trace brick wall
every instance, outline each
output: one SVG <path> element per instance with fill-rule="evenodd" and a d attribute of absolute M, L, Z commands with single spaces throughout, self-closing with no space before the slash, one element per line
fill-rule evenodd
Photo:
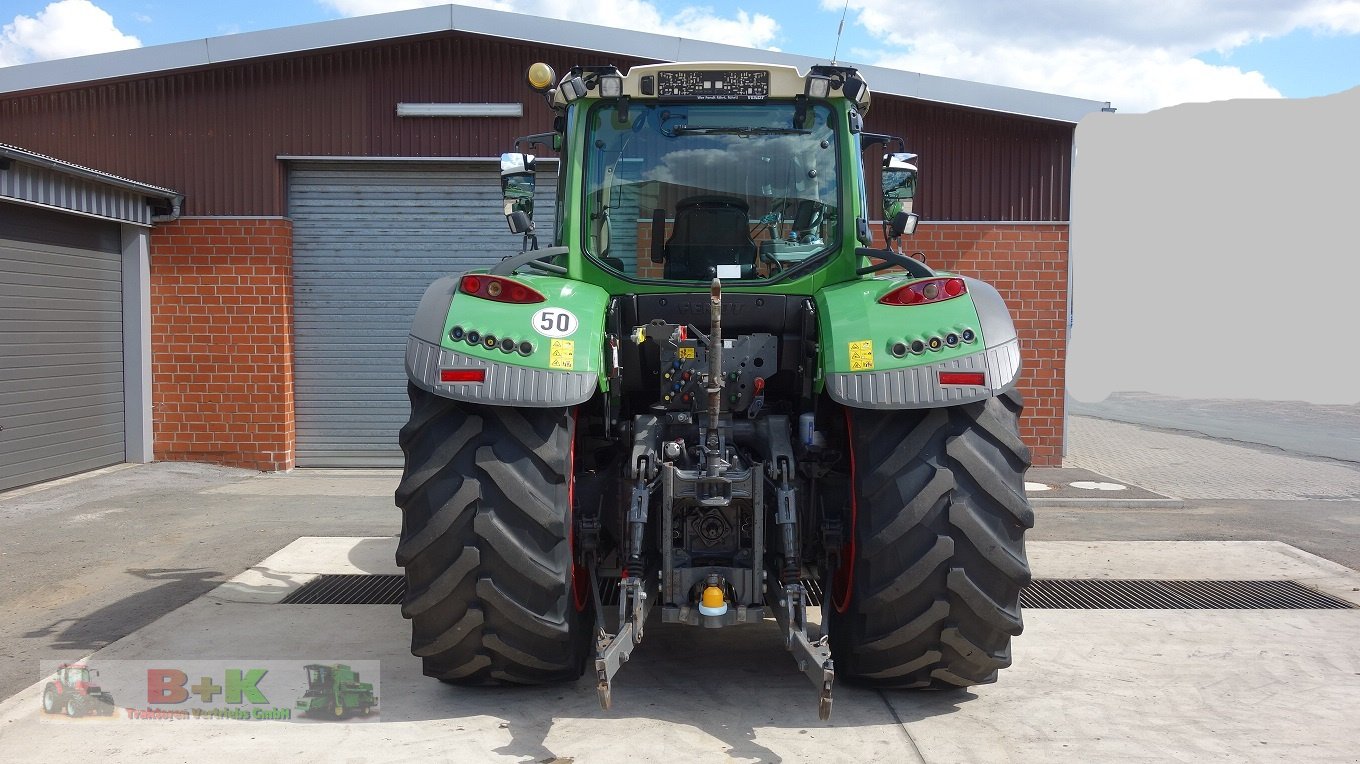
<path fill-rule="evenodd" d="M 157 459 L 206 462 L 264 470 L 290 469 L 294 463 L 295 431 L 292 362 L 292 222 L 282 219 L 185 218 L 153 228 L 150 244 L 154 453 Z"/>
<path fill-rule="evenodd" d="M 1034 466 L 1060 466 L 1063 446 L 1068 269 L 1068 226 L 1064 224 L 921 223 L 914 235 L 904 240 L 906 252 L 923 252 L 930 267 L 975 277 L 994 285 L 1010 307 L 1019 334 L 1024 365 L 1019 385 L 1027 405 L 1021 423 L 1021 435 L 1032 450 Z M 874 225 L 875 234 L 881 243 L 881 226 Z"/>
<path fill-rule="evenodd" d="M 154 446 L 157 459 L 208 462 L 266 470 L 292 468 L 295 444 L 292 352 L 291 223 L 282 219 L 187 218 L 154 228 L 151 240 Z M 1057 466 L 1061 463 L 1064 405 L 1067 296 L 1068 228 L 1065 224 L 969 224 L 923 223 L 908 241 L 910 251 L 923 251 L 930 266 L 977 277 L 996 286 L 1011 308 L 1020 336 L 1025 365 L 1020 384 L 1027 404 L 1021 430 L 1038 466 Z M 649 226 L 639 226 L 639 251 L 645 253 Z"/>

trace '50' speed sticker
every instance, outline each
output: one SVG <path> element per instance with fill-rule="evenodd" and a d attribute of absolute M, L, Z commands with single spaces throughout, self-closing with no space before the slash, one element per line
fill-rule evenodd
<path fill-rule="evenodd" d="M 539 334 L 548 337 L 558 338 L 570 336 L 575 333 L 578 327 L 578 319 L 573 313 L 565 309 L 555 308 L 543 308 L 534 313 L 531 320 L 533 328 Z"/>

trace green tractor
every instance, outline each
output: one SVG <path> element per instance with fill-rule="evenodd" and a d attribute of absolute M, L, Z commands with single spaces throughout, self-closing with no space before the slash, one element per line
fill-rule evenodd
<path fill-rule="evenodd" d="M 304 667 L 307 674 L 308 688 L 301 699 L 297 701 L 296 708 L 302 714 L 312 718 L 337 719 L 356 713 L 366 717 L 377 703 L 372 684 L 360 681 L 360 674 L 344 663 L 331 666 L 317 664 L 309 664 Z"/>
<path fill-rule="evenodd" d="M 405 354 L 412 416 L 399 435 L 406 466 L 395 500 L 405 515 L 397 556 L 408 583 L 402 614 L 413 621 L 412 649 L 428 675 L 458 685 L 571 681 L 593 668 L 602 706 L 610 707 L 613 676 L 641 640 L 650 610 L 659 609 L 661 623 L 725 629 L 776 620 L 797 665 L 817 687 L 820 717 L 829 716 L 834 677 L 879 688 L 952 688 L 990 682 L 1011 662 L 1010 637 L 1021 633 L 1020 592 L 1030 578 L 1022 537 L 1034 519 L 1022 485 L 1030 454 L 1018 435 L 1020 353 L 1012 320 L 997 290 L 980 280 L 934 270 L 901 252 L 900 238 L 914 231 L 916 169 L 901 139 L 863 130 L 870 90 L 854 68 L 690 63 L 572 68 L 561 80 L 545 63 L 530 67 L 528 80 L 556 112 L 553 131 L 520 139 L 501 162 L 506 216 L 511 232 L 524 234 L 524 251 L 491 267 L 439 279 L 423 295 Z M 533 217 L 536 144 L 560 153 L 551 246 L 539 247 Z M 879 151 L 887 249 L 872 249 L 863 154 Z"/>

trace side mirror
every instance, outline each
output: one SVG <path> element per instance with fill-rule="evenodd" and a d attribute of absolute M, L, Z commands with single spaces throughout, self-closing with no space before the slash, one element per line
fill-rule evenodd
<path fill-rule="evenodd" d="M 535 156 L 516 152 L 501 154 L 501 183 L 505 214 L 511 233 L 525 233 L 533 230 L 532 216 L 535 187 Z"/>
<path fill-rule="evenodd" d="M 890 153 L 884 155 L 882 177 L 883 218 L 895 224 L 899 215 L 912 213 L 912 207 L 918 179 L 918 169 L 912 162 L 918 155 L 911 153 Z"/>

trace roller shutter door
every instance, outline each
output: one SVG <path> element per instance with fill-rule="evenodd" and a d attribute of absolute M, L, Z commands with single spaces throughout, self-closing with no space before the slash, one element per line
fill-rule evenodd
<path fill-rule="evenodd" d="M 97 251 L 0 238 L 0 491 L 125 461 L 125 439 L 122 322 L 122 265 L 119 251 Z"/>
<path fill-rule="evenodd" d="M 301 161 L 293 163 L 289 178 L 289 213 L 294 225 L 295 387 L 298 466 L 398 466 L 402 463 L 396 435 L 409 414 L 403 352 L 411 320 L 425 288 L 437 278 L 473 267 L 485 267 L 520 250 L 520 237 L 509 233 L 501 209 L 498 162 L 488 160 L 454 162 Z M 540 163 L 535 222 L 540 231 L 551 232 L 555 179 L 552 164 Z"/>

